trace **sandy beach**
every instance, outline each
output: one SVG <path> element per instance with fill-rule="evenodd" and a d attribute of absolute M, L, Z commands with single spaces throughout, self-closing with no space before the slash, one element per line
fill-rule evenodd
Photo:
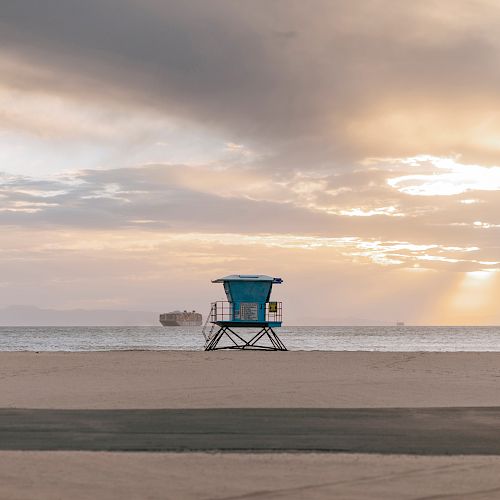
<path fill-rule="evenodd" d="M 137 352 L 44 353 L 0 353 L 0 408 L 94 409 L 199 408 L 347 408 L 500 406 L 500 353 L 384 353 L 352 352 L 294 352 L 276 353 L 254 352 L 227 352 L 143 351 Z"/>
<path fill-rule="evenodd" d="M 258 352 L 175 352 L 25 353 L 0 353 L 0 418 L 4 449 L 0 453 L 0 499 L 10 499 L 71 497 L 76 499 L 155 498 L 189 499 L 290 498 L 494 498 L 500 491 L 500 454 L 496 449 L 500 395 L 500 353 L 411 353 L 309 352 L 266 353 Z M 359 432 L 367 432 L 368 453 L 343 453 L 340 445 L 336 453 L 270 452 L 217 452 L 217 438 L 204 428 L 214 410 L 232 418 L 230 425 L 238 425 L 238 415 L 248 418 L 248 412 L 257 412 L 253 423 L 274 425 L 275 442 L 304 442 L 324 432 L 333 451 L 337 435 L 343 447 L 366 445 Z M 208 452 L 171 453 L 168 442 L 161 452 L 80 451 L 87 449 L 102 450 L 113 436 L 146 427 L 149 433 L 143 435 L 145 449 L 170 426 L 174 422 L 182 439 L 187 431 L 195 443 L 204 438 Z M 17 447 L 16 443 L 30 443 L 30 433 L 52 452 Z M 84 433 L 65 451 L 54 451 L 71 437 L 72 425 Z M 408 450 L 394 454 L 391 447 L 408 441 Z M 409 435 L 417 429 L 423 437 L 412 442 L 405 435 L 406 427 Z M 304 412 L 306 429 L 300 432 L 300 412 Z M 410 447 L 419 442 L 428 447 L 422 452 Z M 110 411 L 119 412 L 124 421 L 117 420 Z M 80 418 L 92 409 L 90 421 Z M 188 427 L 194 411 L 198 420 Z M 120 427 L 110 431 L 109 422 Z M 90 440 L 100 446 L 88 448 Z M 487 449 L 490 456 L 482 456 L 482 449 Z M 224 420 L 214 419 L 224 428 Z"/>
<path fill-rule="evenodd" d="M 216 454 L 200 453 L 184 454 L 56 452 L 1 452 L 0 457 L 0 499 L 5 500 L 35 499 L 50 500 L 56 498 L 80 500 L 98 499 L 103 500 L 127 499 L 140 500 L 242 500 L 246 499 L 273 500 L 388 499 L 400 500 L 447 499 L 496 499 L 500 493 L 500 457 L 436 457 L 327 454 Z"/>

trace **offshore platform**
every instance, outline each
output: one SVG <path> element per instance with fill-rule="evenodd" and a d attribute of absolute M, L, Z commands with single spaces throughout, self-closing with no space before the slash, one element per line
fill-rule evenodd
<path fill-rule="evenodd" d="M 213 302 L 203 330 L 206 351 L 224 349 L 283 351 L 288 350 L 273 329 L 282 326 L 282 303 L 270 301 L 272 286 L 283 282 L 282 278 L 275 278 L 265 275 L 231 275 L 211 281 L 214 283 L 222 283 L 228 301 L 221 301 Z"/>

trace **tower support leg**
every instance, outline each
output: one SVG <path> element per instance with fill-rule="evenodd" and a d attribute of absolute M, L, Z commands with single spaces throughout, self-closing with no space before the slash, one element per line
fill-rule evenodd
<path fill-rule="evenodd" d="M 264 327 L 249 340 L 245 340 L 245 338 L 228 326 L 221 326 L 207 341 L 205 347 L 205 351 L 229 349 L 250 350 L 284 351 L 287 351 L 287 349 L 274 330 L 269 326 Z M 232 344 L 225 346 L 218 346 L 219 342 L 226 336 L 231 343 Z M 263 338 L 267 338 L 271 345 L 264 345 L 259 343 Z"/>

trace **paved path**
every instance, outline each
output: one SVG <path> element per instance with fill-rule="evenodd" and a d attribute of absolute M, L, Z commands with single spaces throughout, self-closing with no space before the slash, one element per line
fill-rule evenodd
<path fill-rule="evenodd" d="M 406 408 L 402 409 L 207 409 L 191 410 L 25 410 L 0 409 L 0 450 L 91 450 L 114 451 L 203 451 L 211 450 L 234 451 L 325 451 L 330 452 L 412 454 L 427 455 L 466 454 L 500 455 L 500 408 Z"/>

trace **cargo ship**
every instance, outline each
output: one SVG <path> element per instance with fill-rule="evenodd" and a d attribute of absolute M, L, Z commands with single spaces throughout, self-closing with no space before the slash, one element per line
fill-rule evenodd
<path fill-rule="evenodd" d="M 164 313 L 160 315 L 160 322 L 164 327 L 171 326 L 202 326 L 202 315 L 194 311 L 190 312 L 186 311 L 172 311 L 174 312 Z"/>

